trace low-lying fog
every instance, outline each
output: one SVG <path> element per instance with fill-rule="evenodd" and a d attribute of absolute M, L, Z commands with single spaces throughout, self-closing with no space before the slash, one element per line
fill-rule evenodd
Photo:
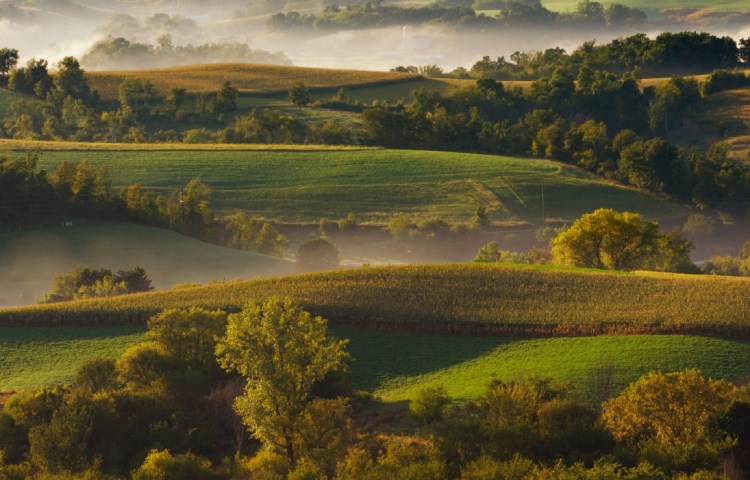
<path fill-rule="evenodd" d="M 236 14 L 238 2 L 229 2 L 222 8 L 198 11 L 185 7 L 185 2 L 150 2 L 150 9 L 144 8 L 142 2 L 111 2 L 111 8 L 102 2 L 37 1 L 38 6 L 15 9 L 24 15 L 3 15 L 4 6 L 25 5 L 31 1 L 0 0 L 0 47 L 18 48 L 23 61 L 31 57 L 46 58 L 53 64 L 64 56 L 73 55 L 82 58 L 94 43 L 108 36 L 125 38 L 132 42 L 156 45 L 159 37 L 167 33 L 174 45 L 214 43 L 238 43 L 269 52 L 283 52 L 294 65 L 319 67 L 387 70 L 399 65 L 419 65 L 436 64 L 448 71 L 460 66 L 469 68 L 484 55 L 509 57 L 514 52 L 560 47 L 570 51 L 585 41 L 595 39 L 601 43 L 635 31 L 575 31 L 522 29 L 481 34 L 444 28 L 399 25 L 382 29 L 295 33 L 268 32 L 265 28 L 266 15 L 238 18 Z M 699 29 L 732 36 L 736 39 L 750 34 L 748 27 L 735 23 L 735 27 L 709 28 L 671 24 L 669 30 Z M 98 64 L 83 65 L 90 69 L 113 68 L 138 68 L 143 65 L 114 61 L 104 67 Z M 653 34 L 664 28 L 663 24 L 648 28 Z M 218 61 L 238 60 L 234 58 L 214 58 Z"/>

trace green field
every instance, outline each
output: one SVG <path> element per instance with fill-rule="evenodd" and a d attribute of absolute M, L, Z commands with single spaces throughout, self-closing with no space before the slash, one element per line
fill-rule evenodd
<path fill-rule="evenodd" d="M 330 319 L 333 324 L 425 333 L 478 334 L 520 334 L 540 336 L 583 336 L 614 333 L 643 334 L 650 333 L 709 334 L 729 338 L 750 338 L 750 278 L 665 274 L 643 272 L 621 273 L 553 267 L 477 264 L 453 264 L 362 268 L 268 279 L 262 279 L 122 296 L 0 310 L 0 326 L 59 326 L 142 324 L 151 316 L 167 308 L 196 306 L 236 311 L 249 301 L 264 301 L 271 297 L 291 297 L 312 312 Z"/>
<path fill-rule="evenodd" d="M 194 282 L 203 283 L 216 280 L 287 274 L 293 270 L 293 263 L 272 257 L 215 246 L 167 230 L 130 224 L 83 222 L 76 220 L 73 228 L 61 228 L 59 224 L 24 232 L 0 232 L 0 263 L 2 270 L 0 277 L 0 306 L 32 303 L 50 290 L 53 277 L 79 266 L 104 267 L 116 270 L 142 266 L 152 279 L 156 288 L 167 288 L 177 283 Z"/>
<path fill-rule="evenodd" d="M 701 337 L 671 335 L 653 336 L 649 335 L 538 339 L 483 337 L 467 337 L 388 332 L 346 327 L 332 327 L 331 334 L 350 339 L 348 350 L 352 355 L 351 374 L 354 388 L 373 391 L 378 399 L 387 402 L 397 402 L 413 398 L 416 391 L 426 386 L 444 385 L 455 399 L 477 398 L 493 376 L 505 380 L 514 380 L 533 375 L 553 378 L 558 385 L 569 385 L 576 394 L 588 395 L 592 370 L 611 366 L 613 387 L 618 390 L 650 370 L 676 371 L 686 368 L 699 368 L 712 377 L 736 380 L 750 374 L 750 343 Z M 137 326 L 114 327 L 0 328 L 0 391 L 28 389 L 73 381 L 75 369 L 90 358 L 117 358 L 125 349 L 141 340 L 145 328 Z"/>
<path fill-rule="evenodd" d="M 80 150 L 70 150 L 63 144 L 34 144 L 41 150 L 39 167 L 52 170 L 63 161 L 88 161 L 94 166 L 107 168 L 115 186 L 120 187 L 137 182 L 164 195 L 169 194 L 197 176 L 213 190 L 212 206 L 219 211 L 243 209 L 251 214 L 284 221 L 315 222 L 322 218 L 339 219 L 354 211 L 362 221 L 384 224 L 397 212 L 405 213 L 417 220 L 439 217 L 452 222 L 469 220 L 479 205 L 485 206 L 492 221 L 524 220 L 538 225 L 544 208 L 545 218 L 569 221 L 600 207 L 637 211 L 649 217 L 664 220 L 678 220 L 686 215 L 686 210 L 678 205 L 638 191 L 613 184 L 573 167 L 550 161 L 485 155 L 425 151 L 300 149 L 285 152 L 278 147 L 267 150 L 236 150 L 230 145 L 210 151 L 201 150 L 185 151 L 183 144 L 172 152 L 159 145 L 149 152 L 147 145 L 106 147 L 91 146 Z M 30 147 L 25 142 L 0 142 L 19 151 Z"/>
<path fill-rule="evenodd" d="M 0 391 L 19 390 L 72 382 L 77 368 L 87 360 L 95 358 L 118 358 L 127 348 L 140 342 L 143 336 L 144 327 L 138 326 L 50 328 L 0 328 Z"/>

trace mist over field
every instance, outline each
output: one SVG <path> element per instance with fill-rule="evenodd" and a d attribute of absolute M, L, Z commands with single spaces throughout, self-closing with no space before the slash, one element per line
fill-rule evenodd
<path fill-rule="evenodd" d="M 745 14 L 725 14 L 717 19 L 708 14 L 671 12 L 669 17 L 649 9 L 649 21 L 645 28 L 610 29 L 572 28 L 496 27 L 481 29 L 428 25 L 395 25 L 382 28 L 362 29 L 270 30 L 267 25 L 270 15 L 284 7 L 305 13 L 321 11 L 313 2 L 302 1 L 293 3 L 270 0 L 246 2 L 130 1 L 105 2 L 96 0 L 86 2 L 35 0 L 0 0 L 0 45 L 18 49 L 23 63 L 31 57 L 48 59 L 52 65 L 65 56 L 72 55 L 81 59 L 84 67 L 91 70 L 154 68 L 198 63 L 231 61 L 253 63 L 292 64 L 300 66 L 377 70 L 387 70 L 398 65 L 422 65 L 435 64 L 447 71 L 459 67 L 469 67 L 484 56 L 509 58 L 514 52 L 561 47 L 570 52 L 585 41 L 596 40 L 599 44 L 641 31 L 653 36 L 664 30 L 678 31 L 692 29 L 739 38 L 750 31 Z M 222 49 L 184 49 L 188 45 L 197 46 L 222 44 Z M 120 37 L 130 43 L 126 52 L 112 42 Z M 555 3 L 541 2 L 555 9 Z M 170 49 L 158 50 L 166 44 Z"/>

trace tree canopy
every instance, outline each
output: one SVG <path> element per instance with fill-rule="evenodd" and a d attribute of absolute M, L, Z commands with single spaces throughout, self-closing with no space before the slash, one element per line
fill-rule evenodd
<path fill-rule="evenodd" d="M 673 265 L 682 265 L 687 258 L 690 248 L 685 248 L 684 240 L 678 239 L 660 232 L 658 223 L 645 220 L 640 214 L 628 212 L 618 212 L 612 209 L 599 209 L 591 213 L 584 215 L 574 222 L 571 227 L 558 235 L 550 242 L 554 262 L 558 264 L 590 268 L 620 270 L 651 269 L 663 257 L 676 254 L 686 258 L 674 259 Z"/>
<path fill-rule="evenodd" d="M 333 339 L 327 336 L 327 321 L 320 316 L 314 317 L 290 299 L 272 299 L 264 303 L 247 304 L 241 312 L 229 316 L 226 335 L 220 339 L 216 349 L 217 358 L 222 367 L 230 371 L 236 371 L 246 379 L 247 383 L 243 394 L 235 400 L 234 406 L 236 411 L 253 434 L 270 448 L 284 453 L 293 466 L 298 458 L 294 440 L 298 426 L 298 419 L 310 398 L 313 386 L 331 371 L 341 370 L 348 356 L 345 350 L 346 341 Z"/>

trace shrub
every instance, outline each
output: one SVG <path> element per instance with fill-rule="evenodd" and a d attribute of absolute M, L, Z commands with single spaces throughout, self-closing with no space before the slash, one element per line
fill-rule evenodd
<path fill-rule="evenodd" d="M 434 387 L 426 387 L 418 391 L 416 395 L 410 404 L 410 413 L 413 417 L 422 422 L 427 424 L 442 420 L 444 417 L 451 402 L 451 399 L 446 390 L 443 386 L 436 386 Z"/>
<path fill-rule="evenodd" d="M 219 478 L 213 472 L 209 461 L 192 454 L 187 454 L 173 455 L 167 450 L 160 451 L 156 450 L 152 450 L 145 459 L 142 465 L 136 470 L 132 472 L 132 476 L 133 480 L 213 480 Z"/>

